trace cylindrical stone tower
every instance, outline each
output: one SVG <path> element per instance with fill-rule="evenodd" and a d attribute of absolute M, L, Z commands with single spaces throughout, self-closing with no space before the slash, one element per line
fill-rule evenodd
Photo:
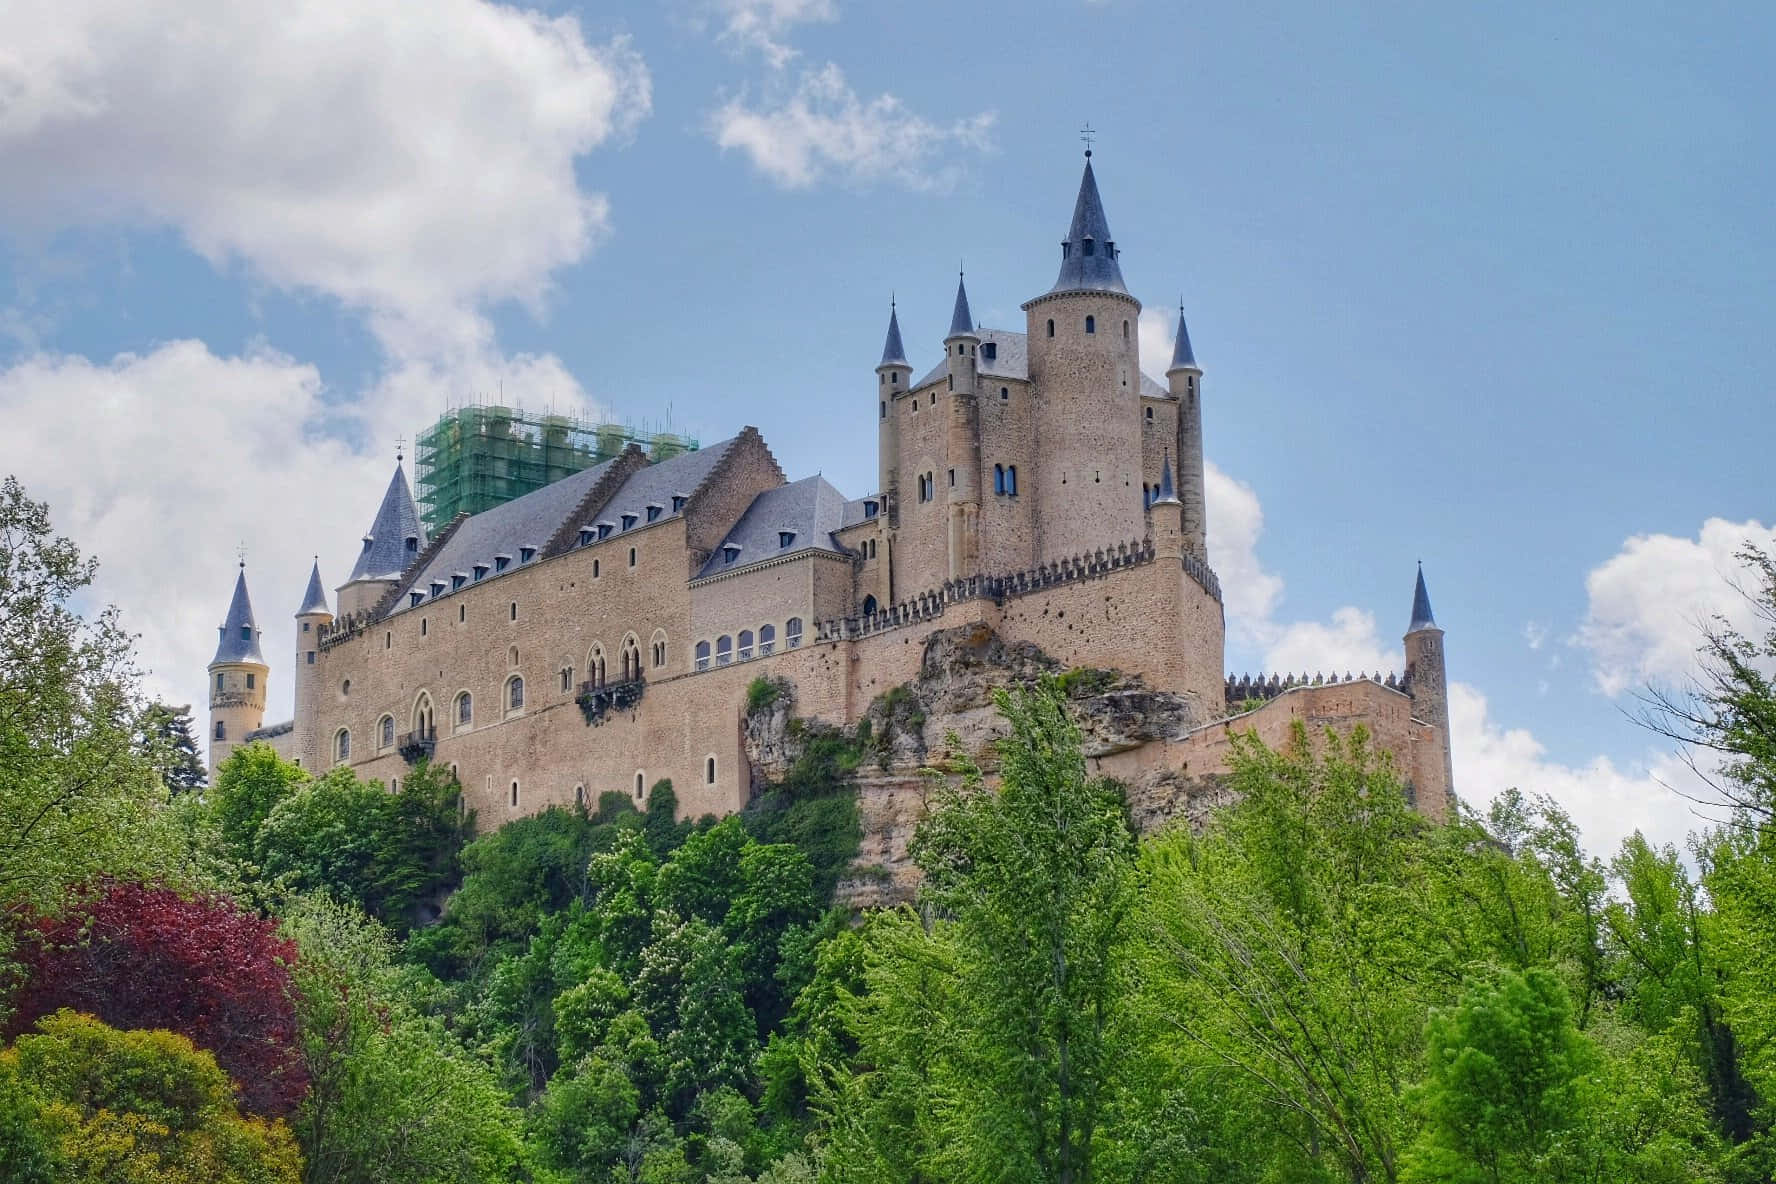
<path fill-rule="evenodd" d="M 964 284 L 960 278 L 950 329 L 944 343 L 948 370 L 948 418 L 946 426 L 946 473 L 948 517 L 948 576 L 953 580 L 978 574 L 981 461 L 979 414 L 977 388 L 979 337 L 974 327 Z"/>
<path fill-rule="evenodd" d="M 899 451 L 899 425 L 894 400 L 909 390 L 912 370 L 906 358 L 895 308 L 891 301 L 891 316 L 881 361 L 878 367 L 879 487 L 891 525 L 898 523 Z"/>
<path fill-rule="evenodd" d="M 308 769 L 317 770 L 325 767 L 317 729 L 320 706 L 320 682 L 319 639 L 322 627 L 332 622 L 333 618 L 319 573 L 317 557 L 302 603 L 296 614 L 297 628 L 294 676 L 294 750 L 299 764 Z"/>
<path fill-rule="evenodd" d="M 209 665 L 211 722 L 210 777 L 213 783 L 217 768 L 248 734 L 263 725 L 269 669 L 260 652 L 260 631 L 256 626 L 245 580 L 243 560 L 225 623 L 219 628 L 219 643 L 215 656 Z"/>
<path fill-rule="evenodd" d="M 1444 795 L 1453 795 L 1453 780 L 1444 632 L 1434 621 L 1421 566 L 1418 571 L 1411 622 L 1404 638 L 1406 662 L 1405 688 L 1412 700 L 1412 716 L 1434 727 L 1441 738 L 1442 785 L 1438 787 Z M 1435 815 L 1442 803 L 1426 803 L 1422 785 L 1417 804 Z M 1430 775 L 1423 780 L 1434 780 L 1434 771 L 1426 770 Z"/>
<path fill-rule="evenodd" d="M 1177 493 L 1183 508 L 1183 525 L 1186 551 L 1206 563 L 1206 508 L 1204 482 L 1203 432 L 1200 401 L 1202 372 L 1195 362 L 1181 304 L 1172 360 L 1167 375 L 1170 392 L 1178 401 L 1177 441 L 1178 471 Z"/>

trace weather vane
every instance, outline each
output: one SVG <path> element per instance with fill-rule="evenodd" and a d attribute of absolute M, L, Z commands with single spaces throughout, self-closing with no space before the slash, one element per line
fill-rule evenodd
<path fill-rule="evenodd" d="M 240 567 L 244 570 L 245 561 L 245 557 L 247 550 L 243 539 L 237 547 L 237 555 Z"/>
<path fill-rule="evenodd" d="M 1087 121 L 1080 131 L 1080 138 L 1087 145 L 1085 155 L 1089 158 L 1092 154 L 1092 145 L 1094 141 L 1096 133 Z"/>
<path fill-rule="evenodd" d="M 397 464 L 402 462 L 404 454 L 404 434 L 397 437 Z"/>

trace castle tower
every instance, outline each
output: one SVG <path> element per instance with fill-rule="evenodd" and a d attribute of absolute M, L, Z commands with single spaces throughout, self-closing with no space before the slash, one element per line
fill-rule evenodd
<path fill-rule="evenodd" d="M 1404 637 L 1406 662 L 1405 689 L 1412 699 L 1412 717 L 1434 726 L 1441 739 L 1440 763 L 1442 769 L 1426 768 L 1420 761 L 1419 782 L 1430 782 L 1441 772 L 1443 794 L 1453 794 L 1453 773 L 1449 739 L 1450 727 L 1443 631 L 1435 623 L 1422 570 L 1420 565 L 1415 589 L 1411 621 Z M 1427 804 L 1422 790 L 1420 796 L 1421 809 Z"/>
<path fill-rule="evenodd" d="M 396 469 L 369 531 L 363 536 L 361 552 L 347 582 L 338 589 L 338 608 L 341 618 L 370 611 L 398 581 L 426 544 L 426 535 L 399 456 Z"/>
<path fill-rule="evenodd" d="M 895 307 L 891 299 L 891 315 L 881 361 L 877 367 L 879 408 L 879 487 L 891 525 L 898 523 L 899 443 L 899 428 L 893 400 L 909 389 L 912 369 L 906 357 Z"/>
<path fill-rule="evenodd" d="M 296 662 L 294 670 L 294 750 L 297 762 L 307 769 L 324 768 L 314 725 L 320 708 L 320 668 L 317 664 L 318 642 L 321 629 L 333 620 L 316 558 L 301 605 L 296 613 L 297 629 Z"/>
<path fill-rule="evenodd" d="M 1022 305 L 1027 315 L 1028 375 L 1033 386 L 1038 457 L 1034 482 L 1037 561 L 1063 558 L 1142 534 L 1140 383 L 1137 323 L 1141 305 L 1126 290 L 1088 152 L 1071 224 L 1063 244 L 1060 271 L 1052 290 Z"/>
<path fill-rule="evenodd" d="M 1178 401 L 1177 447 L 1178 455 L 1178 495 L 1183 507 L 1185 546 L 1192 556 L 1206 562 L 1206 516 L 1202 422 L 1200 400 L 1202 372 L 1195 361 L 1181 303 L 1172 361 L 1166 373 L 1170 392 Z"/>
<path fill-rule="evenodd" d="M 975 329 L 963 280 L 960 276 L 950 329 L 944 341 L 948 369 L 949 411 L 946 429 L 947 490 L 949 579 L 957 579 L 977 573 L 981 473 L 979 412 L 976 394 L 980 339 Z"/>
<path fill-rule="evenodd" d="M 217 652 L 209 665 L 211 722 L 210 777 L 213 784 L 218 766 L 239 745 L 247 734 L 263 725 L 269 669 L 260 652 L 260 632 L 255 622 L 244 573 L 243 559 L 225 622 L 220 626 Z"/>
<path fill-rule="evenodd" d="M 1149 520 L 1155 555 L 1162 560 L 1180 560 L 1186 550 L 1185 507 L 1177 494 L 1168 452 L 1163 463 L 1161 478 L 1154 498 L 1149 507 Z"/>

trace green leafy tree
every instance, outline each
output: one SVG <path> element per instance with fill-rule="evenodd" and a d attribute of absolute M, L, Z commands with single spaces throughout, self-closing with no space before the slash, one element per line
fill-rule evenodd
<path fill-rule="evenodd" d="M 255 866 L 259 833 L 276 806 L 291 797 L 311 779 L 298 765 L 284 760 L 268 745 L 255 743 L 239 746 L 218 766 L 216 780 L 207 795 L 225 853 L 247 868 Z"/>
<path fill-rule="evenodd" d="M 175 707 L 151 702 L 143 712 L 138 725 L 138 746 L 158 771 L 165 786 L 173 794 L 202 788 L 208 781 L 202 755 L 195 737 L 194 726 L 189 705 Z"/>

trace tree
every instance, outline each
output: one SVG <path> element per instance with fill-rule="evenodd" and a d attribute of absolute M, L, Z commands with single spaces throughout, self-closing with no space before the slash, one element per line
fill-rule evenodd
<path fill-rule="evenodd" d="M 18 1090 L 13 1103 L 32 1111 L 38 1135 L 54 1165 L 54 1179 L 65 1184 L 159 1184 L 174 1180 L 200 1180 L 217 1184 L 296 1184 L 301 1178 L 301 1157 L 285 1124 L 244 1117 L 236 1109 L 232 1084 L 213 1057 L 183 1037 L 167 1031 L 117 1031 L 89 1017 L 65 1011 L 43 1018 L 37 1033 L 24 1035 L 0 1057 L 0 1090 L 10 1081 Z M 0 1148 L 0 1164 L 10 1152 Z"/>
<path fill-rule="evenodd" d="M 217 768 L 216 782 L 207 795 L 226 853 L 243 865 L 252 866 L 256 857 L 259 832 L 277 805 L 289 798 L 310 779 L 298 765 L 284 760 L 268 745 L 255 743 L 237 747 Z"/>
<path fill-rule="evenodd" d="M 178 793 L 201 788 L 207 783 L 207 775 L 193 729 L 193 722 L 189 705 L 175 707 L 152 702 L 143 712 L 138 727 L 137 745 L 158 771 L 169 792 Z"/>
<path fill-rule="evenodd" d="M 65 1007 L 92 1014 L 117 1029 L 164 1028 L 178 1033 L 209 1052 L 236 1081 L 244 1107 L 255 1113 L 274 1116 L 288 1113 L 303 1095 L 307 1080 L 295 1048 L 296 1022 L 289 972 L 297 954 L 294 944 L 276 936 L 274 924 L 238 910 L 228 898 L 204 894 L 187 897 L 165 887 L 116 882 L 105 884 L 58 916 L 38 918 L 20 932 L 17 955 L 24 973 L 7 1033 L 14 1037 L 40 1018 Z"/>
<path fill-rule="evenodd" d="M 99 874 L 153 873 L 169 870 L 169 839 L 160 832 L 158 807 L 167 794 L 153 764 L 136 746 L 139 706 L 132 638 L 122 629 L 116 609 L 108 607 L 89 623 L 69 606 L 94 577 L 97 562 L 83 558 L 72 541 L 52 534 L 46 505 L 31 501 L 15 477 L 0 483 L 0 907 L 51 903 L 65 886 Z"/>

